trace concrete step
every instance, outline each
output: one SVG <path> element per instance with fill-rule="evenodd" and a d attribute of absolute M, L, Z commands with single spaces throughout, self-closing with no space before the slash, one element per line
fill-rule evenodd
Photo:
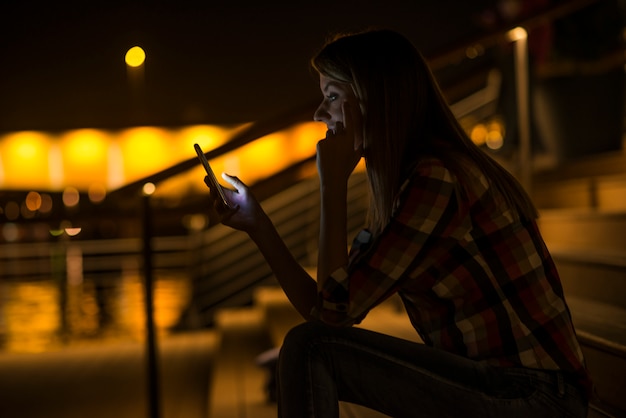
<path fill-rule="evenodd" d="M 626 417 L 626 331 L 626 238 L 626 211 L 583 210 L 558 210 L 542 211 L 539 225 L 547 245 L 556 263 L 589 370 L 595 383 L 600 406 L 608 410 L 615 409 Z"/>
<path fill-rule="evenodd" d="M 594 176 L 549 182 L 538 183 L 533 186 L 533 200 L 538 207 L 544 209 L 558 209 L 591 208 L 599 210 L 626 210 L 626 176 L 625 174 L 598 177 Z"/>
<path fill-rule="evenodd" d="M 585 209 L 583 210 L 542 210 L 538 220 L 538 224 L 548 248 L 562 249 L 570 251 L 591 251 L 596 252 L 606 251 L 610 254 L 619 251 L 626 251 L 626 211 L 602 211 Z"/>
<path fill-rule="evenodd" d="M 568 301 L 579 340 L 591 375 L 594 383 L 599 405 L 603 405 L 608 409 L 620 411 L 626 416 L 626 309 L 612 305 L 591 300 L 573 297 L 569 297 Z"/>
<path fill-rule="evenodd" d="M 626 269 L 626 249 L 618 251 L 588 249 L 584 250 L 579 249 L 571 250 L 551 247 L 550 250 L 558 270 L 566 295 L 612 305 L 626 309 Z"/>
<path fill-rule="evenodd" d="M 593 208 L 603 210 L 626 210 L 626 148 L 622 147 L 622 150 L 590 156 L 574 161 L 536 172 L 534 176 L 531 192 L 535 204 L 542 209 L 575 208 Z"/>

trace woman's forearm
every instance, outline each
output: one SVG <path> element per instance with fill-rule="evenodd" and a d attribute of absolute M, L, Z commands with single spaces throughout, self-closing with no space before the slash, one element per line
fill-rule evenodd
<path fill-rule="evenodd" d="M 321 185 L 321 205 L 320 232 L 318 256 L 318 287 L 321 288 L 328 277 L 339 268 L 347 266 L 348 261 L 347 244 L 347 204 L 346 200 L 347 192 L 347 184 L 338 183 L 327 186 Z"/>
<path fill-rule="evenodd" d="M 272 270 L 274 274 L 286 295 L 292 304 L 305 320 L 309 320 L 312 309 L 315 305 L 317 297 L 317 286 L 315 281 L 302 267 L 295 259 L 278 233 L 271 221 L 267 218 L 253 231 L 248 233 L 253 241 L 254 241 Z"/>

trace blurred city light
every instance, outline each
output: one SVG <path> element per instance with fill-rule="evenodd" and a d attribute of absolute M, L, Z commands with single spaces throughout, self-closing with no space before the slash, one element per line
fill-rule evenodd
<path fill-rule="evenodd" d="M 1 156 L 3 173 L 0 177 L 3 181 L 0 187 L 4 189 L 10 188 L 15 189 L 40 189 L 49 187 L 49 154 L 51 141 L 48 135 L 42 132 L 26 131 L 10 133 L 1 138 L 0 143 L 0 152 Z"/>
<path fill-rule="evenodd" d="M 62 198 L 63 202 L 66 207 L 73 207 L 77 205 L 79 203 L 80 197 L 79 193 L 77 189 L 73 187 L 67 187 L 63 192 Z"/>
<path fill-rule="evenodd" d="M 68 185 L 79 191 L 88 193 L 90 201 L 97 203 L 103 200 L 109 191 L 169 167 L 177 163 L 195 157 L 192 144 L 197 143 L 207 152 L 222 146 L 229 138 L 250 124 L 243 124 L 235 126 L 196 125 L 177 128 L 137 127 L 113 131 L 90 129 L 80 129 L 57 133 L 30 131 L 17 132 L 0 135 L 0 185 L 3 189 L 61 191 Z M 239 149 L 212 160 L 211 164 L 218 175 L 222 172 L 235 174 L 251 182 L 269 175 L 315 153 L 316 144 L 325 134 L 325 124 L 314 122 L 307 122 L 267 136 Z M 195 188 L 203 188 L 203 182 L 194 181 L 203 177 L 199 163 L 198 168 L 178 177 L 178 185 L 182 181 L 189 183 Z M 41 213 L 50 213 L 52 200 L 42 194 Z M 158 189 L 174 194 L 182 189 L 177 185 Z"/>
<path fill-rule="evenodd" d="M 144 64 L 146 57 L 145 51 L 139 46 L 134 46 L 128 50 L 125 56 L 125 61 L 128 66 L 133 68 L 138 67 Z"/>
<path fill-rule="evenodd" d="M 512 42 L 518 41 L 527 38 L 527 32 L 524 28 L 520 27 L 515 27 L 517 28 L 512 29 L 508 32 L 507 33 L 507 38 Z"/>
<path fill-rule="evenodd" d="M 42 199 L 41 195 L 37 192 L 32 191 L 27 194 L 25 202 L 26 203 L 26 207 L 31 211 L 36 211 L 40 209 L 42 205 Z"/>
<path fill-rule="evenodd" d="M 14 221 L 18 219 L 20 212 L 20 205 L 17 203 L 13 201 L 8 201 L 10 202 L 7 202 L 4 209 L 4 213 L 6 217 L 9 221 Z"/>
<path fill-rule="evenodd" d="M 4 239 L 8 242 L 12 242 L 16 241 L 19 237 L 19 229 L 17 225 L 13 223 L 5 223 L 2 228 L 2 235 Z"/>
<path fill-rule="evenodd" d="M 82 228 L 78 227 L 67 227 L 69 228 L 65 228 L 64 230 L 67 235 L 71 237 L 76 236 L 82 231 Z"/>
<path fill-rule="evenodd" d="M 154 183 L 148 182 L 149 183 L 145 183 L 142 190 L 144 195 L 147 196 L 153 195 L 156 190 L 156 187 Z"/>
<path fill-rule="evenodd" d="M 39 208 L 40 212 L 45 214 L 51 212 L 53 205 L 52 197 L 48 194 L 44 193 L 40 195 L 41 197 L 41 204 Z"/>
<path fill-rule="evenodd" d="M 99 183 L 94 183 L 89 186 L 88 191 L 88 196 L 91 202 L 98 203 L 102 202 L 105 198 L 107 193 L 106 188 L 103 184 Z"/>
<path fill-rule="evenodd" d="M 103 183 L 103 177 L 106 177 L 108 168 L 108 146 L 111 141 L 109 134 L 101 130 L 89 129 L 71 130 L 62 135 L 59 141 L 62 158 L 62 171 L 65 178 L 70 179 L 73 186 L 80 189 L 87 189 L 92 183 Z"/>

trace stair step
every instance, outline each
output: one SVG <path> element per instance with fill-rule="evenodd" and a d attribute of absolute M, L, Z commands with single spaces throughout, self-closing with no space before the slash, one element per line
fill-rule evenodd
<path fill-rule="evenodd" d="M 572 251 L 592 251 L 596 252 L 603 251 L 613 252 L 626 250 L 626 212 L 622 211 L 613 212 L 592 210 L 542 210 L 538 220 L 538 224 L 545 242 L 549 249 L 556 248 Z"/>
<path fill-rule="evenodd" d="M 624 297 L 626 293 L 626 250 L 607 250 L 597 251 L 592 249 L 586 250 L 575 249 L 571 250 L 551 247 L 550 251 L 557 267 L 563 286 L 566 295 L 613 305 L 626 308 L 626 301 Z"/>
<path fill-rule="evenodd" d="M 574 297 L 568 297 L 568 302 L 581 346 L 590 372 L 595 385 L 597 394 L 601 401 L 615 408 L 626 412 L 626 309 L 621 307 L 595 301 Z"/>

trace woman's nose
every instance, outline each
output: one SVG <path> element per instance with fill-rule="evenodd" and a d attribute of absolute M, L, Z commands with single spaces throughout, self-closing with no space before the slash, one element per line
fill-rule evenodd
<path fill-rule="evenodd" d="M 318 107 L 315 112 L 313 118 L 315 121 L 324 122 L 328 121 L 330 119 L 330 115 L 329 114 L 325 108 L 324 102 L 322 102 Z"/>

